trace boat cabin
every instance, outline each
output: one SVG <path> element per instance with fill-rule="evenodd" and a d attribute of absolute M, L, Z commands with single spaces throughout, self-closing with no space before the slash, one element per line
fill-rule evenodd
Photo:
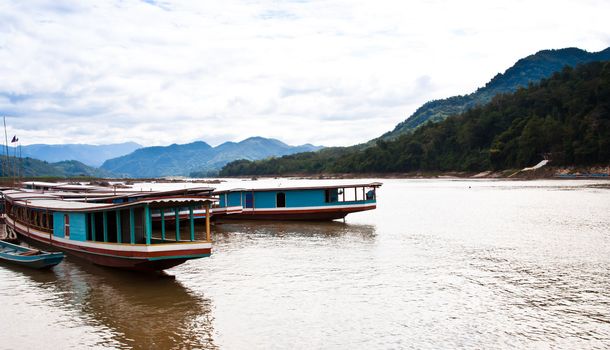
<path fill-rule="evenodd" d="M 162 269 L 170 267 L 190 259 L 209 256 L 211 251 L 210 222 L 206 219 L 205 232 L 197 232 L 193 212 L 195 207 L 203 206 L 209 210 L 214 200 L 197 197 L 177 197 L 149 198 L 123 203 L 93 203 L 56 199 L 33 194 L 15 193 L 5 193 L 6 203 L 6 221 L 17 233 L 29 239 L 65 250 L 102 265 L 139 269 Z M 152 221 L 153 213 L 160 212 L 185 210 L 191 215 L 185 220 L 176 220 L 169 226 L 163 221 L 154 229 Z"/>
<path fill-rule="evenodd" d="M 219 208 L 242 207 L 242 214 L 230 215 L 230 219 L 276 219 L 299 220 L 330 220 L 345 217 L 348 213 L 372 209 L 376 208 L 376 190 L 382 183 L 376 183 L 327 186 L 247 189 L 234 189 L 214 192 L 218 197 L 218 204 Z"/>

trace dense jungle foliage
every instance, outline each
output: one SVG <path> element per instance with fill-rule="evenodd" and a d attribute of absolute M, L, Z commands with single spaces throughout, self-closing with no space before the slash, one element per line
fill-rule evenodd
<path fill-rule="evenodd" d="M 488 104 L 473 108 L 461 114 L 452 116 L 439 123 L 427 123 L 414 131 L 391 141 L 378 140 L 374 146 L 365 149 L 341 148 L 332 148 L 257 161 L 238 160 L 227 164 L 220 172 L 221 176 L 336 173 L 371 173 L 425 171 L 477 171 L 519 168 L 532 165 L 546 157 L 555 165 L 585 165 L 606 164 L 610 163 L 610 61 L 590 63 L 573 68 L 568 67 L 537 84 L 522 88 L 513 93 L 496 95 Z"/>

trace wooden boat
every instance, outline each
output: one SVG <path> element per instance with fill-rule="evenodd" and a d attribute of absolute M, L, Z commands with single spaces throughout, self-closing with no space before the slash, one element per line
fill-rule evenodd
<path fill-rule="evenodd" d="M 382 184 L 378 182 L 374 183 L 342 185 L 312 186 L 305 187 L 234 189 L 213 192 L 219 199 L 218 208 L 229 208 L 242 207 L 241 213 L 234 213 L 230 215 L 223 215 L 219 210 L 215 217 L 225 219 L 268 220 L 307 220 L 324 221 L 344 218 L 347 214 L 376 208 L 376 191 Z"/>
<path fill-rule="evenodd" d="M 137 196 L 114 202 L 94 203 L 85 201 L 81 198 L 75 198 L 71 200 L 59 199 L 49 192 L 44 194 L 21 191 L 3 191 L 6 202 L 6 225 L 15 231 L 19 236 L 34 243 L 52 247 L 99 265 L 141 271 L 155 271 L 167 269 L 189 260 L 210 256 L 211 252 L 210 221 L 206 218 L 205 233 L 196 235 L 194 222 L 193 207 L 203 206 L 209 209 L 213 202 L 212 198 L 197 196 L 171 195 L 155 192 L 153 196 Z M 153 232 L 152 219 L 152 212 L 170 210 L 177 211 L 185 208 L 191 215 L 182 226 L 179 219 L 172 225 L 163 224 L 157 232 Z"/>
<path fill-rule="evenodd" d="M 49 268 L 58 264 L 63 260 L 64 256 L 63 252 L 46 252 L 10 243 L 4 241 L 0 241 L 0 260 L 19 265 L 37 269 Z"/>

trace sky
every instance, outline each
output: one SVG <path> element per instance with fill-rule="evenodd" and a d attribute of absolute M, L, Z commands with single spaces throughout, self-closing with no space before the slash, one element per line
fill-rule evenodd
<path fill-rule="evenodd" d="M 104 1 L 5 1 L 0 2 L 0 115 L 5 116 L 9 138 L 16 133 L 22 144 L 47 143 L 53 144 L 72 143 L 105 144 L 133 141 L 146 146 L 204 141 L 212 145 L 258 136 L 275 138 L 292 145 L 308 143 L 327 146 L 347 146 L 370 140 L 394 128 L 426 101 L 470 93 L 513 65 L 517 60 L 544 49 L 576 47 L 592 52 L 610 47 L 610 1 L 523 0 L 383 0 L 365 1 L 343 0 Z"/>

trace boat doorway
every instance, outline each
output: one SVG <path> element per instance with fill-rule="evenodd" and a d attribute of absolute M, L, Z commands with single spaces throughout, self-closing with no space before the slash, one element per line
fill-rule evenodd
<path fill-rule="evenodd" d="M 253 204 L 254 200 L 253 197 L 253 193 L 246 193 L 245 196 L 245 208 L 253 208 Z"/>
<path fill-rule="evenodd" d="M 278 192 L 276 195 L 276 207 L 280 208 L 281 207 L 286 207 L 286 194 L 283 192 Z"/>

